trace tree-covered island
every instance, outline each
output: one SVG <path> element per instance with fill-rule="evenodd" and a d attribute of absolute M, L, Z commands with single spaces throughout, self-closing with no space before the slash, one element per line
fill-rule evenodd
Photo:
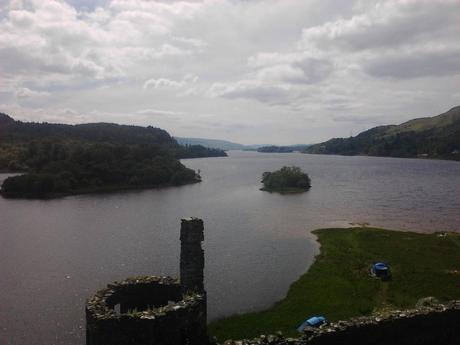
<path fill-rule="evenodd" d="M 287 193 L 297 193 L 304 192 L 309 190 L 311 186 L 311 181 L 308 175 L 302 171 L 299 167 L 291 166 L 293 167 L 284 166 L 279 170 L 272 172 L 263 172 L 262 179 L 263 187 L 261 190 L 270 192 Z"/>
<path fill-rule="evenodd" d="M 29 123 L 16 121 L 7 115 L 0 113 L 0 171 L 22 173 L 8 178 L 2 184 L 0 192 L 6 197 L 47 198 L 75 194 L 180 185 L 198 182 L 202 179 L 195 171 L 184 166 L 178 159 L 183 158 L 227 156 L 223 150 L 209 149 L 199 145 L 180 146 L 167 132 L 159 128 L 121 125 L 106 123 L 72 125 L 41 123 Z"/>

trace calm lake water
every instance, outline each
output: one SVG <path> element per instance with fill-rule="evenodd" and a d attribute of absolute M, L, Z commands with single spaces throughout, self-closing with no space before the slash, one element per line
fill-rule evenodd
<path fill-rule="evenodd" d="M 85 195 L 45 201 L 0 199 L 0 345 L 45 345 L 58 344 L 75 345 L 84 343 L 84 300 L 111 281 L 142 274 L 177 275 L 179 264 L 179 234 L 181 218 L 192 216 L 203 218 L 205 223 L 206 286 L 209 300 L 208 306 L 211 319 L 234 313 L 265 308 L 284 296 L 289 286 L 311 263 L 319 249 L 310 231 L 319 227 L 346 226 L 351 222 L 366 222 L 376 226 L 398 229 L 408 229 L 426 232 L 446 230 L 460 231 L 460 163 L 445 161 L 290 154 L 265 154 L 235 151 L 227 158 L 183 160 L 188 167 L 201 170 L 203 183 L 175 188 L 97 195 Z M 284 165 L 298 165 L 311 176 L 313 186 L 309 192 L 297 195 L 280 195 L 259 191 L 262 172 L 278 169 Z M 0 174 L 0 181 L 8 176 Z"/>

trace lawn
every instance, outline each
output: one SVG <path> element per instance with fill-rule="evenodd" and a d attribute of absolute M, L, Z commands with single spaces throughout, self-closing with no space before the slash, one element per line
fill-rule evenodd
<path fill-rule="evenodd" d="M 398 308 L 412 308 L 421 297 L 434 296 L 441 300 L 460 299 L 460 234 L 450 233 L 444 235 L 394 231 L 371 228 L 350 228 L 348 229 L 322 229 L 314 231 L 321 245 L 321 251 L 308 271 L 292 284 L 286 297 L 275 304 L 268 310 L 233 316 L 213 322 L 209 326 L 209 333 L 220 340 L 250 338 L 263 334 L 268 334 L 281 331 L 288 336 L 297 336 L 296 328 L 306 317 L 319 314 L 325 316 L 330 322 L 355 316 L 368 315 L 375 311 Z M 390 263 L 392 275 L 391 281 L 384 281 L 371 277 L 369 273 L 370 266 L 377 261 Z"/>

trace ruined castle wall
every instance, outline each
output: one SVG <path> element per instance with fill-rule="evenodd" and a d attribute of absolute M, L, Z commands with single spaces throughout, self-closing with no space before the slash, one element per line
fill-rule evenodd
<path fill-rule="evenodd" d="M 148 276 L 128 279 L 124 281 L 112 284 L 100 291 L 88 301 L 86 310 L 87 332 L 86 345 L 180 345 L 184 344 L 197 345 L 207 344 L 206 323 L 206 309 L 205 296 L 197 294 L 182 295 L 178 281 L 171 278 Z M 150 303 L 146 308 L 146 302 L 142 298 L 162 304 L 156 306 Z M 117 304 L 121 304 L 121 313 L 117 313 L 114 309 Z"/>
<path fill-rule="evenodd" d="M 375 320 L 368 320 L 362 323 L 358 321 L 349 325 L 344 330 L 328 333 L 323 333 L 311 339 L 308 343 L 310 345 L 334 345 L 338 344 L 347 345 L 388 345 L 392 344 L 405 345 L 456 345 L 460 344 L 460 310 L 451 309 L 440 312 L 436 311 L 430 312 L 426 314 L 418 314 L 407 316 L 402 312 L 400 317 L 375 322 Z"/>
<path fill-rule="evenodd" d="M 341 321 L 333 323 L 319 329 L 311 329 L 302 337 L 295 339 L 287 339 L 281 336 L 265 336 L 256 339 L 237 342 L 228 342 L 224 344 L 253 345 L 257 344 L 278 345 L 406 345 L 460 345 L 460 301 L 454 301 L 444 305 L 436 305 L 413 310 L 399 311 L 368 317 L 357 318 L 346 321 Z"/>
<path fill-rule="evenodd" d="M 206 294 L 204 288 L 203 276 L 204 266 L 204 253 L 200 244 L 204 239 L 202 220 L 196 218 L 182 219 L 180 236 L 181 242 L 180 281 L 169 277 L 162 277 L 148 276 L 131 278 L 108 285 L 106 289 L 100 290 L 86 303 L 87 345 L 205 345 L 209 343 L 207 331 Z"/>
<path fill-rule="evenodd" d="M 87 345 L 210 345 L 206 327 L 206 294 L 203 281 L 204 255 L 201 245 L 203 238 L 203 223 L 199 218 L 182 219 L 181 230 L 181 245 L 180 282 L 174 278 L 149 276 L 132 278 L 112 284 L 96 293 L 86 304 L 87 331 Z M 300 338 L 285 338 L 281 335 L 262 336 L 252 340 L 226 341 L 224 345 L 254 345 L 258 344 L 279 345 L 460 345 L 460 301 L 454 301 L 447 304 L 422 304 L 415 310 L 397 311 L 327 324 L 317 329 L 308 329 Z M 118 304 L 120 311 L 115 310 Z"/>
<path fill-rule="evenodd" d="M 138 317 L 123 317 L 97 321 L 87 340 L 87 345 L 173 345 L 190 344 L 201 345 L 206 343 L 200 340 L 202 335 L 195 330 L 200 329 L 193 324 L 196 323 L 196 317 L 200 312 L 200 305 L 182 310 L 154 319 Z"/>
<path fill-rule="evenodd" d="M 151 308 L 157 308 L 168 304 L 168 302 L 176 302 L 182 299 L 181 287 L 178 283 L 166 285 L 162 284 L 142 283 L 137 284 L 123 285 L 118 287 L 113 295 L 107 299 L 107 304 L 113 308 L 118 304 L 120 305 L 120 312 L 125 313 L 131 310 L 137 309 L 138 310 L 145 310 Z"/>
<path fill-rule="evenodd" d="M 204 239 L 204 234 L 203 221 L 200 219 L 194 218 L 182 219 L 180 236 L 181 244 L 180 269 L 180 280 L 184 295 L 189 291 L 204 293 L 204 252 L 201 246 L 201 243 Z"/>

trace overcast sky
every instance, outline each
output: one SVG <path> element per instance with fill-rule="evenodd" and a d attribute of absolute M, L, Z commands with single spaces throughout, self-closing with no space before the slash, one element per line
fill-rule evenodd
<path fill-rule="evenodd" d="M 338 136 L 348 136 L 379 124 L 400 123 L 412 118 L 439 114 L 460 103 L 460 0 L 347 1 L 343 0 L 216 0 L 190 1 L 93 0 L 0 0 L 0 111 L 22 120 L 74 123 L 102 121 L 162 127 L 175 136 L 227 139 L 242 143 L 268 143 L 279 144 L 312 143 Z"/>

